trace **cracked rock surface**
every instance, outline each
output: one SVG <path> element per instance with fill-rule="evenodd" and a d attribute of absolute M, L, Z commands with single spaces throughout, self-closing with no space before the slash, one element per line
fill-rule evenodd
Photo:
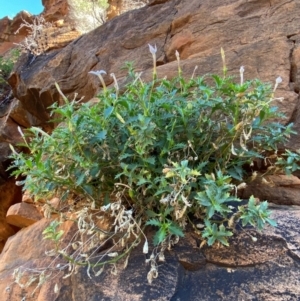
<path fill-rule="evenodd" d="M 162 77 L 166 76 L 171 77 L 177 73 L 175 50 L 180 52 L 184 75 L 191 76 L 197 64 L 196 74 L 201 75 L 208 73 L 221 73 L 222 67 L 220 48 L 224 47 L 229 74 L 238 76 L 240 66 L 245 66 L 245 78 L 259 78 L 264 81 L 274 83 L 277 76 L 281 76 L 283 81 L 276 96 L 284 96 L 284 101 L 275 103 L 286 115 L 288 121 L 297 121 L 298 96 L 300 79 L 299 75 L 298 48 L 300 12 L 300 1 L 284 1 L 280 0 L 266 1 L 251 0 L 246 2 L 242 0 L 229 0 L 218 2 L 207 0 L 165 0 L 163 1 L 153 1 L 147 6 L 140 9 L 131 11 L 113 19 L 91 32 L 78 38 L 63 49 L 50 51 L 33 59 L 29 56 L 23 56 L 10 79 L 14 94 L 28 111 L 44 124 L 49 116 L 47 107 L 60 98 L 53 84 L 58 83 L 64 93 L 72 97 L 76 92 L 87 101 L 95 96 L 100 87 L 98 78 L 87 74 L 91 70 L 104 70 L 108 73 L 105 79 L 107 85 L 112 83 L 111 73 L 115 73 L 118 79 L 122 80 L 127 72 L 121 69 L 125 62 L 134 62 L 135 71 L 144 71 L 144 78 L 151 78 L 152 58 L 148 49 L 148 44 L 157 45 L 158 76 Z M 293 140 L 292 145 L 300 145 L 300 140 L 297 135 Z"/>

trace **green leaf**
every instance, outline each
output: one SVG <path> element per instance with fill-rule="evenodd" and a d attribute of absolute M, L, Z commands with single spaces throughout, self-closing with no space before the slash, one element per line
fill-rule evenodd
<path fill-rule="evenodd" d="M 135 191 L 131 189 L 130 188 L 128 192 L 130 197 L 132 200 L 135 196 Z"/>
<path fill-rule="evenodd" d="M 101 142 L 105 139 L 107 134 L 107 130 L 102 130 L 91 139 L 91 143 L 97 143 Z"/>
<path fill-rule="evenodd" d="M 263 111 L 262 109 L 259 114 L 260 120 L 262 123 L 264 121 L 265 113 L 264 109 Z"/>
<path fill-rule="evenodd" d="M 156 217 L 160 214 L 157 214 L 153 211 L 148 209 L 147 211 L 146 209 L 146 213 L 148 217 Z"/>
<path fill-rule="evenodd" d="M 138 186 L 144 185 L 146 183 L 150 183 L 152 182 L 140 176 L 138 182 L 135 184 Z"/>
<path fill-rule="evenodd" d="M 155 157 L 150 157 L 146 158 L 143 158 L 144 162 L 146 162 L 152 165 L 155 165 L 156 160 Z"/>
<path fill-rule="evenodd" d="M 54 234 L 52 233 L 50 233 L 45 235 L 44 234 L 43 239 L 51 239 L 51 241 L 54 237 Z"/>
<path fill-rule="evenodd" d="M 85 192 L 88 193 L 91 197 L 93 195 L 94 191 L 93 187 L 90 185 L 86 184 L 85 183 L 82 187 Z"/>
<path fill-rule="evenodd" d="M 277 226 L 277 222 L 275 220 L 268 218 L 266 218 L 266 222 L 268 222 L 271 226 L 276 227 Z"/>
<path fill-rule="evenodd" d="M 94 178 L 99 175 L 100 170 L 100 166 L 96 165 L 94 165 L 90 170 L 89 174 Z"/>
<path fill-rule="evenodd" d="M 255 205 L 256 201 L 253 195 L 252 194 L 248 202 L 248 207 L 251 208 L 255 208 Z"/>
<path fill-rule="evenodd" d="M 233 166 L 233 167 L 228 169 L 227 172 L 231 177 L 239 181 L 243 181 L 243 172 L 244 174 L 242 167 L 238 166 Z"/>
<path fill-rule="evenodd" d="M 104 118 L 107 119 L 108 119 L 114 110 L 114 107 L 112 106 L 108 107 L 104 110 Z"/>
<path fill-rule="evenodd" d="M 261 201 L 259 208 L 260 206 L 260 210 L 264 211 L 267 210 L 268 206 L 268 202 L 266 201 L 262 202 Z"/>
<path fill-rule="evenodd" d="M 170 234 L 177 235 L 177 236 L 184 237 L 184 234 L 182 230 L 177 224 L 173 223 L 171 223 L 168 228 Z"/>
<path fill-rule="evenodd" d="M 169 215 L 174 209 L 174 207 L 170 206 L 168 207 L 166 207 L 164 211 L 164 214 L 163 214 L 165 217 Z"/>
<path fill-rule="evenodd" d="M 218 236 L 218 241 L 220 241 L 223 245 L 228 246 L 229 246 L 229 244 L 226 238 L 227 237 L 221 237 L 223 236 L 219 237 Z"/>
<path fill-rule="evenodd" d="M 119 101 L 118 104 L 122 105 L 124 107 L 128 110 L 130 110 L 130 102 L 125 100 L 121 100 L 123 101 Z"/>
<path fill-rule="evenodd" d="M 211 206 L 211 207 L 208 208 L 207 214 L 208 218 L 210 218 L 214 215 L 215 211 L 215 208 Z"/>
<path fill-rule="evenodd" d="M 188 166 L 189 161 L 188 160 L 184 160 L 180 162 L 182 167 L 187 168 Z"/>
<path fill-rule="evenodd" d="M 120 160 L 125 160 L 123 159 L 129 158 L 135 155 L 127 153 L 125 153 L 123 154 L 122 153 L 119 157 Z"/>
<path fill-rule="evenodd" d="M 76 182 L 76 186 L 78 186 L 82 185 L 82 184 L 86 179 L 86 175 L 84 173 L 80 174 L 81 175 L 77 178 Z"/>
<path fill-rule="evenodd" d="M 29 167 L 27 168 L 32 168 L 33 166 L 33 164 L 31 160 L 25 160 L 25 164 Z"/>
<path fill-rule="evenodd" d="M 219 234 L 223 236 L 231 236 L 234 234 L 230 231 L 226 231 L 226 229 L 224 225 L 225 224 L 221 224 L 219 227 Z"/>
<path fill-rule="evenodd" d="M 62 231 L 61 229 L 59 232 L 55 233 L 55 235 L 54 240 L 57 241 L 61 238 L 64 233 L 63 229 Z"/>
<path fill-rule="evenodd" d="M 242 226 L 244 227 L 251 222 L 251 216 L 247 215 L 241 217 L 242 221 Z"/>
<path fill-rule="evenodd" d="M 165 229 L 164 228 L 160 228 L 156 233 L 154 236 L 153 241 L 153 243 L 155 246 L 162 242 L 163 242 L 166 237 L 166 233 L 167 234 Z"/>
<path fill-rule="evenodd" d="M 207 242 L 208 246 L 212 246 L 216 240 L 216 238 L 212 236 L 208 238 Z"/>
<path fill-rule="evenodd" d="M 151 219 L 147 221 L 146 224 L 147 225 L 157 226 L 160 227 L 161 226 L 161 222 L 159 220 L 155 219 Z"/>
<path fill-rule="evenodd" d="M 48 228 L 47 226 L 47 228 L 43 230 L 42 234 L 44 235 L 50 233 L 54 233 L 55 231 L 55 229 L 49 226 Z"/>

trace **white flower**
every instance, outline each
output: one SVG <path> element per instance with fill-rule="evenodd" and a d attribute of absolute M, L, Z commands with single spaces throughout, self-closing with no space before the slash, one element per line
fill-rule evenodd
<path fill-rule="evenodd" d="M 273 91 L 274 93 L 280 83 L 282 83 L 282 79 L 280 76 L 276 78 L 275 85 Z"/>
<path fill-rule="evenodd" d="M 114 82 L 114 85 L 116 90 L 119 91 L 119 88 L 118 83 L 116 77 L 114 73 L 112 73 L 109 75 L 113 78 Z"/>
<path fill-rule="evenodd" d="M 116 257 L 119 255 L 118 252 L 112 252 L 107 254 L 108 257 L 113 257 L 111 258 Z"/>
<path fill-rule="evenodd" d="M 178 61 L 180 59 L 180 55 L 178 51 L 176 49 L 175 54 L 175 55 Z"/>
<path fill-rule="evenodd" d="M 234 146 L 232 143 L 231 148 L 231 153 L 236 156 L 237 156 L 237 152 L 236 154 Z"/>
<path fill-rule="evenodd" d="M 243 84 L 243 80 L 244 80 L 243 76 L 244 70 L 245 72 L 244 66 L 241 66 L 240 69 L 240 74 L 241 82 L 241 86 Z"/>
<path fill-rule="evenodd" d="M 57 293 L 58 293 L 59 289 L 58 290 L 58 286 L 56 282 L 54 289 L 54 292 Z"/>
<path fill-rule="evenodd" d="M 155 80 L 156 76 L 156 57 L 157 47 L 155 44 L 154 47 L 152 45 L 148 44 L 150 53 L 152 54 L 153 60 L 153 77 Z"/>
<path fill-rule="evenodd" d="M 95 71 L 91 71 L 87 73 L 92 74 L 98 76 L 104 74 L 106 75 L 107 73 L 103 70 L 99 70 Z"/>
<path fill-rule="evenodd" d="M 257 241 L 257 238 L 252 236 L 251 237 L 252 241 L 255 242 Z"/>
<path fill-rule="evenodd" d="M 282 83 L 282 78 L 280 76 L 276 78 L 276 83 L 278 86 L 278 84 Z"/>
<path fill-rule="evenodd" d="M 148 254 L 148 243 L 147 238 L 146 240 L 143 247 L 143 252 L 144 254 Z"/>
<path fill-rule="evenodd" d="M 150 53 L 153 55 L 155 55 L 157 51 L 157 47 L 155 44 L 154 47 L 152 45 L 148 44 Z"/>
<path fill-rule="evenodd" d="M 18 131 L 23 138 L 25 138 L 25 136 L 21 128 L 20 127 L 19 125 L 18 128 L 17 126 Z"/>
<path fill-rule="evenodd" d="M 103 70 L 98 70 L 96 71 L 90 71 L 87 73 L 92 74 L 98 76 L 99 79 L 102 85 L 104 91 L 106 91 L 106 85 L 104 80 L 102 76 L 102 74 L 106 74 L 104 75 L 108 74 Z"/>

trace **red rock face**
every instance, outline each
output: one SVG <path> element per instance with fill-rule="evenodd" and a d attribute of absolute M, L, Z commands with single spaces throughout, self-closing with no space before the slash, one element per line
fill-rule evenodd
<path fill-rule="evenodd" d="M 57 53 L 53 52 L 31 64 L 23 71 L 26 58 L 21 61 L 10 80 L 14 93 L 31 114 L 45 122 L 46 107 L 58 99 L 58 95 L 53 87 L 54 82 L 60 82 L 63 92 L 71 95 L 76 91 L 87 100 L 93 97 L 99 88 L 97 78 L 87 75 L 90 70 L 103 69 L 109 74 L 113 71 L 120 80 L 126 73 L 120 69 L 126 61 L 134 61 L 137 70 L 143 70 L 146 78 L 151 76 L 152 59 L 148 51 L 148 43 L 157 45 L 158 68 L 159 76 L 173 76 L 176 72 L 175 49 L 180 52 L 184 71 L 187 76 L 191 75 L 196 65 L 198 66 L 197 74 L 214 73 L 220 72 L 222 67 L 220 52 L 222 46 L 225 50 L 229 74 L 238 75 L 240 66 L 245 66 L 245 78 L 259 78 L 264 81 L 274 82 L 278 75 L 284 79 L 276 96 L 284 96 L 284 102 L 274 102 L 286 115 L 288 121 L 295 117 L 298 100 L 297 88 L 299 84 L 297 53 L 297 32 L 299 17 L 294 15 L 299 9 L 299 2 L 293 1 L 281 6 L 277 0 L 270 6 L 263 2 L 252 1 L 248 4 L 229 0 L 220 4 L 213 4 L 209 1 L 172 1 L 154 1 L 147 7 L 129 12 L 110 21 L 76 41 Z M 38 111 L 32 107 L 32 102 L 39 103 Z M 107 75 L 106 83 L 111 85 L 112 79 Z M 300 139 L 296 138 L 292 142 L 300 146 Z M 278 22 L 281 17 L 289 22 Z M 289 78 L 293 69 L 293 77 Z"/>
<path fill-rule="evenodd" d="M 12 20 L 7 17 L 0 19 L 0 55 L 2 55 L 8 51 L 12 48 L 15 47 L 14 43 L 19 43 L 24 40 L 28 33 L 27 29 L 25 27 L 16 34 L 16 32 L 19 28 L 21 24 L 24 20 L 30 23 L 32 22 L 34 17 L 25 11 L 23 11 L 16 15 L 13 20 Z M 68 26 L 68 22 L 69 5 L 67 0 L 41 0 L 44 7 L 43 11 L 41 14 L 47 22 L 51 22 L 58 27 L 61 27 L 57 24 L 63 24 L 64 28 Z M 129 8 L 127 4 L 128 0 L 109 0 L 108 2 L 110 6 L 107 13 L 107 21 L 119 15 L 127 9 Z M 133 3 L 137 3 L 131 7 L 138 7 L 137 4 L 142 5 L 146 4 L 150 0 L 140 0 L 138 1 L 131 1 Z M 72 35 L 72 40 L 79 36 Z M 67 40 L 70 42 L 70 39 Z"/>
<path fill-rule="evenodd" d="M 26 12 L 24 11 L 16 15 L 14 19 L 12 20 L 7 17 L 0 19 L 0 55 L 2 55 L 8 51 L 12 48 L 15 47 L 14 43 L 20 43 L 26 37 L 27 33 L 26 29 L 22 29 L 18 34 L 14 34 L 19 28 L 22 22 L 23 22 L 22 18 L 28 22 L 32 22 L 32 16 Z"/>
<path fill-rule="evenodd" d="M 28 34 L 28 30 L 25 28 L 21 29 L 16 35 L 16 32 L 20 27 L 24 20 L 32 24 L 34 17 L 25 11 L 22 11 L 14 17 L 13 21 L 7 17 L 0 19 L 0 55 L 2 55 L 12 48 L 15 47 L 14 43 L 21 43 Z M 68 4 L 67 0 L 41 0 L 44 7 L 44 11 L 41 14 L 47 22 L 55 23 L 55 22 L 67 19 L 68 11 Z M 73 39 L 75 38 L 73 35 Z"/>
<path fill-rule="evenodd" d="M 46 21 L 51 22 L 63 19 L 67 16 L 68 12 L 68 4 L 67 0 L 42 0 L 42 3 L 44 7 L 43 15 L 46 20 Z"/>

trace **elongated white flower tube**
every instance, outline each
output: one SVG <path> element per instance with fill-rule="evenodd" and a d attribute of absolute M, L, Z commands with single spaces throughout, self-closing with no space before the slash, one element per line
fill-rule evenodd
<path fill-rule="evenodd" d="M 148 254 L 149 249 L 148 246 L 148 242 L 146 238 L 143 248 L 143 252 L 144 254 Z"/>
<path fill-rule="evenodd" d="M 92 74 L 98 76 L 99 79 L 103 87 L 103 89 L 106 93 L 107 87 L 106 89 L 106 85 L 102 76 L 102 74 L 106 74 L 104 75 L 108 74 L 103 70 L 100 70 L 96 71 L 91 71 L 87 73 Z"/>
<path fill-rule="evenodd" d="M 112 73 L 109 75 L 113 78 L 114 82 L 114 85 L 117 92 L 119 92 L 119 87 L 116 77 L 114 73 Z"/>
<path fill-rule="evenodd" d="M 154 56 L 156 56 L 157 48 L 157 46 L 156 45 L 152 46 L 153 45 L 148 44 L 150 53 Z"/>
<path fill-rule="evenodd" d="M 282 83 L 282 79 L 280 76 L 276 78 L 275 85 L 273 91 L 274 92 L 275 92 L 279 84 Z"/>
<path fill-rule="evenodd" d="M 178 66 L 178 71 L 180 77 L 182 73 L 182 71 L 180 65 L 180 55 L 178 51 L 176 49 L 175 54 L 177 60 Z"/>
<path fill-rule="evenodd" d="M 242 85 L 244 81 L 244 77 L 243 76 L 245 70 L 243 65 L 242 67 L 241 65 L 240 70 L 240 84 Z"/>
<path fill-rule="evenodd" d="M 150 53 L 152 54 L 153 60 L 153 78 L 156 79 L 156 57 L 157 47 L 156 45 L 152 46 L 153 45 L 148 44 Z"/>

